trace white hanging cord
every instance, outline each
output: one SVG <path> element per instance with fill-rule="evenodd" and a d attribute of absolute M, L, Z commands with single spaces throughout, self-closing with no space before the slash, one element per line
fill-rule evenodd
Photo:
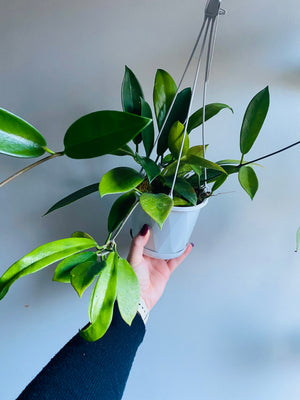
<path fill-rule="evenodd" d="M 175 94 L 171 104 L 165 118 L 161 128 L 160 129 L 158 135 L 155 140 L 152 150 L 149 156 L 150 157 L 161 135 L 166 124 L 175 102 L 183 81 L 185 77 L 187 71 L 189 67 L 194 55 L 197 48 L 202 35 L 206 24 L 209 18 L 205 17 L 198 36 L 195 44 L 191 54 L 187 63 L 185 69 L 178 85 L 177 90 Z"/>
<path fill-rule="evenodd" d="M 175 172 L 173 181 L 171 189 L 169 196 L 173 199 L 173 193 L 179 168 L 181 158 L 183 150 L 185 138 L 187 133 L 186 129 L 188 124 L 191 112 L 191 109 L 194 97 L 198 79 L 200 70 L 202 56 L 203 54 L 206 42 L 209 29 L 210 21 L 208 21 L 208 22 L 205 33 L 203 42 L 201 48 L 198 60 L 197 68 L 196 72 L 192 89 L 191 99 L 189 105 L 187 117 L 184 126 L 184 130 L 183 137 L 179 154 Z"/>

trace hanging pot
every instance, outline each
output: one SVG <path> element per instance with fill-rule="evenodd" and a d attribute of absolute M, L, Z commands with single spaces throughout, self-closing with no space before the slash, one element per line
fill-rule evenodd
<path fill-rule="evenodd" d="M 159 226 L 148 214 L 147 215 L 139 204 L 132 216 L 131 224 L 132 228 L 132 235 L 135 237 L 146 223 L 150 229 L 150 237 L 144 249 L 144 254 L 153 258 L 162 259 L 170 259 L 175 258 L 183 254 L 188 243 L 198 218 L 200 210 L 207 204 L 207 199 L 196 206 L 184 207 L 174 206 L 163 225 L 161 230 Z"/>

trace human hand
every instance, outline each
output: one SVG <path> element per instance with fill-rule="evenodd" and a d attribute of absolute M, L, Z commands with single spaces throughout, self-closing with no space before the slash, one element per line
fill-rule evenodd
<path fill-rule="evenodd" d="M 149 310 L 151 310 L 163 293 L 167 282 L 171 274 L 192 250 L 193 246 L 192 244 L 188 244 L 184 253 L 180 256 L 174 259 L 169 260 L 155 259 L 143 254 L 144 247 L 149 239 L 150 235 L 150 231 L 148 225 L 144 225 L 140 232 L 132 241 L 127 260 L 131 265 L 136 274 L 140 284 L 141 296 Z"/>

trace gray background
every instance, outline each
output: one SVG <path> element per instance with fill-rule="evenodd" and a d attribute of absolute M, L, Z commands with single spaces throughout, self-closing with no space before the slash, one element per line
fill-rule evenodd
<path fill-rule="evenodd" d="M 300 336 L 300 258 L 294 253 L 296 230 L 300 224 L 299 207 L 299 149 L 295 148 L 262 163 L 266 168 L 256 168 L 261 186 L 253 203 L 239 187 L 236 177 L 232 177 L 217 196 L 203 209 L 192 239 L 196 246 L 187 260 L 174 274 L 161 301 L 151 313 L 144 342 L 140 348 L 124 395 L 125 400 L 183 399 L 234 400 L 282 400 L 299 398 Z M 202 22 L 205 1 L 151 0 L 80 1 L 76 0 L 2 0 L 0 16 L 0 105 L 29 121 L 43 133 L 51 149 L 63 150 L 62 136 L 73 121 L 86 113 L 101 109 L 120 109 L 120 87 L 126 63 L 136 73 L 150 102 L 156 68 L 165 68 L 178 80 Z M 239 157 L 239 131 L 245 109 L 253 95 L 270 84 L 271 106 L 263 131 L 249 157 L 254 158 L 299 140 L 300 111 L 299 2 L 292 0 L 277 3 L 270 0 L 243 2 L 228 0 L 222 3 L 228 14 L 221 19 L 208 98 L 208 102 L 224 102 L 234 107 L 235 115 L 226 110 L 207 125 L 207 141 L 210 145 L 208 156 L 213 160 Z M 75 230 L 86 230 L 101 242 L 106 237 L 106 217 L 113 198 L 101 199 L 95 194 L 47 217 L 40 217 L 58 199 L 85 185 L 96 182 L 110 167 L 125 164 L 128 160 L 106 157 L 81 161 L 64 158 L 53 160 L 4 187 L 0 193 L 1 219 L 1 273 L 16 260 L 34 248 L 46 242 L 69 236 Z M 70 286 L 51 282 L 54 266 L 16 283 L 0 305 L 0 364 L 1 400 L 13 400 L 55 353 L 87 320 L 87 293 L 81 301 Z M 0 156 L 0 181 L 26 165 L 29 161 Z M 128 228 L 120 235 L 119 249 L 125 256 L 129 244 Z M 194 108 L 200 105 L 202 92 L 199 88 Z M 192 138 L 197 143 L 197 133 Z"/>

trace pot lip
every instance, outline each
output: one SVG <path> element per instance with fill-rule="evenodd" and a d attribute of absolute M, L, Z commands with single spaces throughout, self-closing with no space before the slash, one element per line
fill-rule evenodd
<path fill-rule="evenodd" d="M 185 207 L 181 206 L 174 206 L 171 211 L 178 212 L 192 212 L 199 209 L 204 207 L 206 206 L 208 202 L 208 198 L 206 198 L 203 202 L 195 206 L 189 206 Z"/>

